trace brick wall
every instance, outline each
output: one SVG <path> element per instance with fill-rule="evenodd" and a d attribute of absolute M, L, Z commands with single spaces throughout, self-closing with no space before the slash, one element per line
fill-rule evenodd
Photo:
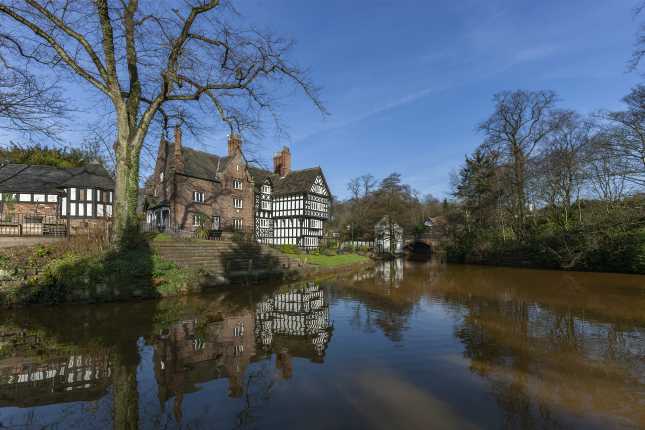
<path fill-rule="evenodd" d="M 220 174 L 221 184 L 222 189 L 220 194 L 217 198 L 217 205 L 221 212 L 222 222 L 224 226 L 233 225 L 233 219 L 237 218 L 242 219 L 243 227 L 252 228 L 254 225 L 254 190 L 250 175 L 246 167 L 246 162 L 238 149 L 229 161 L 226 167 Z M 236 179 L 242 181 L 242 190 L 237 190 L 233 188 L 233 181 Z M 242 200 L 242 209 L 235 209 L 233 201 L 236 198 Z"/>
<path fill-rule="evenodd" d="M 172 215 L 174 223 L 186 229 L 191 229 L 193 225 L 192 214 L 203 214 L 209 222 L 213 216 L 221 212 L 217 198 L 221 191 L 221 185 L 215 182 L 179 175 L 174 176 L 175 185 L 174 189 L 171 193 L 170 198 Z M 204 203 L 193 202 L 193 191 L 204 192 Z"/>
<path fill-rule="evenodd" d="M 26 215 L 51 216 L 57 216 L 57 203 L 52 203 L 17 202 L 11 203 L 11 207 L 9 207 L 5 204 L 1 206 L 3 218 L 9 214 Z"/>

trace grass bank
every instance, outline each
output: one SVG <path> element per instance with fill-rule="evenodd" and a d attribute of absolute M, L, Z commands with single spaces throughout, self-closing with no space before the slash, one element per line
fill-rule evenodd
<path fill-rule="evenodd" d="M 310 255 L 304 254 L 297 257 L 306 264 L 318 266 L 322 268 L 335 268 L 365 263 L 371 260 L 368 257 L 357 254 L 345 254 L 326 256 L 328 255 Z"/>
<path fill-rule="evenodd" d="M 123 251 L 118 251 L 95 244 L 85 244 L 72 240 L 50 245 L 4 250 L 0 253 L 0 305 L 7 306 L 26 304 L 47 304 L 71 302 L 104 302 L 130 300 L 136 298 L 152 298 L 186 294 L 201 288 L 206 275 L 197 270 L 181 268 L 170 262 L 164 260 L 153 252 L 146 240 L 142 240 L 135 248 Z"/>

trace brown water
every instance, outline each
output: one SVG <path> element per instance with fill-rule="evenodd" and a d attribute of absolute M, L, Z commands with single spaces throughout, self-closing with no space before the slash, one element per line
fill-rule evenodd
<path fill-rule="evenodd" d="M 434 428 L 645 428 L 645 277 L 395 262 L 337 280 L 240 289 L 192 298 L 130 304 L 31 308 L 2 313 L 0 317 L 0 428 L 225 428 L 292 429 L 367 428 L 383 429 Z"/>

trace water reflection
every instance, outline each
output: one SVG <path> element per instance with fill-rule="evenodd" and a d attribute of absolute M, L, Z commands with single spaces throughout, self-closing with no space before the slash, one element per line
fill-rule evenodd
<path fill-rule="evenodd" d="M 19 309 L 0 315 L 0 427 L 48 428 L 389 428 L 393 426 L 453 428 L 645 428 L 645 286 L 644 277 L 569 273 L 411 263 L 398 260 L 334 280 L 224 291 L 206 296 L 132 304 Z"/>

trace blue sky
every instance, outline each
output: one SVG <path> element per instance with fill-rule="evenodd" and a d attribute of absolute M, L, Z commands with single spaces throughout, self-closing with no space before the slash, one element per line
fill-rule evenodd
<path fill-rule="evenodd" d="M 330 1 L 248 0 L 238 7 L 248 21 L 294 38 L 297 42 L 293 57 L 297 62 L 310 68 L 312 78 L 323 87 L 322 97 L 332 115 L 323 119 L 304 98 L 296 96 L 285 101 L 282 117 L 290 136 L 279 141 L 267 134 L 260 150 L 267 157 L 284 143 L 292 148 L 295 168 L 321 164 L 335 195 L 347 197 L 346 184 L 351 177 L 368 172 L 379 178 L 395 171 L 402 173 L 404 180 L 420 192 L 443 197 L 450 191 L 449 175 L 482 140 L 475 126 L 492 112 L 492 94 L 507 89 L 550 89 L 559 93 L 561 107 L 588 113 L 601 109 L 619 109 L 620 100 L 642 76 L 626 71 L 639 22 L 633 18 L 634 1 L 578 0 L 557 1 L 479 0 L 428 1 L 414 0 Z"/>
<path fill-rule="evenodd" d="M 404 181 L 420 192 L 442 197 L 450 193 L 450 174 L 482 140 L 475 126 L 492 112 L 492 95 L 506 89 L 550 89 L 560 94 L 560 106 L 588 113 L 601 109 L 620 109 L 620 100 L 643 75 L 626 71 L 639 22 L 632 16 L 636 0 L 484 0 L 326 0 L 238 0 L 235 5 L 247 23 L 296 40 L 291 60 L 309 69 L 312 80 L 323 88 L 321 95 L 331 115 L 324 118 L 301 93 L 285 94 L 280 107 L 282 122 L 289 135 L 276 135 L 269 125 L 263 136 L 248 145 L 268 165 L 272 154 L 285 144 L 291 147 L 294 169 L 321 165 L 335 196 L 347 197 L 346 183 L 353 177 L 367 173 L 381 178 L 392 172 L 401 172 Z M 85 126 L 107 111 L 105 98 L 82 86 L 68 86 L 68 93 L 82 112 L 66 136 L 69 142 L 79 141 Z M 227 151 L 224 132 L 194 138 L 185 134 L 185 144 L 218 153 Z M 149 171 L 149 165 L 143 165 L 143 173 Z"/>

